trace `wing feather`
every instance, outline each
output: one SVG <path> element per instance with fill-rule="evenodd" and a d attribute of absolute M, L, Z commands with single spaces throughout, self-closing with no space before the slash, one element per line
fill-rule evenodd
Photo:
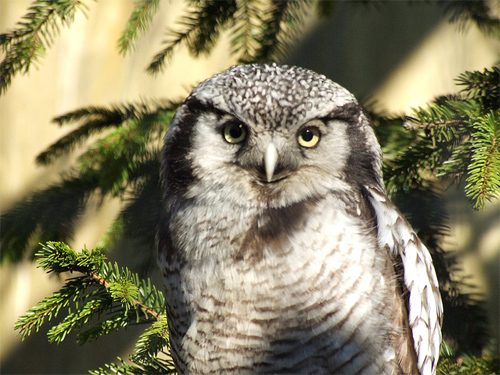
<path fill-rule="evenodd" d="M 435 375 L 436 367 L 439 356 L 442 336 L 441 331 L 443 312 L 443 307 L 436 275 L 432 260 L 428 250 L 419 239 L 408 222 L 396 207 L 379 188 L 367 187 L 368 195 L 375 212 L 378 226 L 379 244 L 389 249 L 394 259 L 401 259 L 404 275 L 403 279 L 409 294 L 409 315 L 408 319 L 414 341 L 414 345 L 417 356 L 417 367 L 422 375 Z"/>

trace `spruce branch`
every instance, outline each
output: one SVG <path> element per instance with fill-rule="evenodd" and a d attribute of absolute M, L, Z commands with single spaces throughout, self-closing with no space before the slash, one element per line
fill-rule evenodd
<path fill-rule="evenodd" d="M 191 38 L 186 39 L 187 46 L 191 54 L 196 57 L 202 54 L 208 54 L 214 47 L 223 29 L 233 24 L 233 17 L 236 11 L 236 4 L 235 0 L 230 0 L 222 2 L 217 0 L 210 0 L 200 1 L 196 0 L 191 3 L 196 5 L 196 9 L 194 17 L 186 17 L 186 26 L 194 25 L 194 32 Z M 196 19 L 194 24 L 191 22 Z"/>
<path fill-rule="evenodd" d="M 128 21 L 124 31 L 123 31 L 118 43 L 119 50 L 122 55 L 124 55 L 132 49 L 134 49 L 139 38 L 140 34 L 144 34 L 150 26 L 153 17 L 159 8 L 159 0 L 138 0 L 136 3 L 135 8 Z"/>
<path fill-rule="evenodd" d="M 105 365 L 105 368 L 100 368 L 97 370 L 88 372 L 92 375 L 106 375 L 110 374 L 123 375 L 137 375 L 160 374 L 176 374 L 176 372 L 171 359 L 164 360 L 156 357 L 147 363 L 145 364 L 135 362 L 135 358 L 132 356 L 132 362 L 138 365 L 133 365 L 126 363 L 123 359 L 119 358 L 120 364 L 111 363 Z"/>
<path fill-rule="evenodd" d="M 154 134 L 164 130 L 179 103 L 165 100 L 160 100 L 147 103 L 141 102 L 110 106 L 109 108 L 92 106 L 81 108 L 76 110 L 54 118 L 53 122 L 60 126 L 76 123 L 81 123 L 78 127 L 60 139 L 38 155 L 36 160 L 39 165 L 46 165 L 51 163 L 56 159 L 69 153 L 76 145 L 85 141 L 92 135 L 110 129 L 124 127 L 131 122 L 136 121 L 135 126 L 141 129 L 148 129 Z"/>
<path fill-rule="evenodd" d="M 133 180 L 133 185 L 125 200 L 126 204 L 124 208 L 120 213 L 123 225 L 123 234 L 136 240 L 136 246 L 143 245 L 145 250 L 154 249 L 156 245 L 156 234 L 154 228 L 156 228 L 160 219 L 161 195 L 161 191 L 157 188 L 160 184 L 160 180 L 158 172 L 160 168 L 159 158 L 151 161 L 149 165 L 142 164 L 140 169 L 136 173 L 132 172 L 129 177 Z M 156 267 L 156 261 L 154 251 L 149 250 L 146 257 L 141 257 L 142 264 L 137 263 L 138 269 L 147 269 L 151 267 Z"/>
<path fill-rule="evenodd" d="M 102 132 L 107 129 L 106 133 L 95 141 L 78 157 L 78 168 L 81 174 L 96 174 L 98 181 L 98 186 L 102 194 L 122 195 L 131 181 L 131 174 L 140 169 L 141 165 L 159 157 L 159 153 L 153 150 L 159 149 L 164 135 L 177 107 L 179 103 L 167 101 L 160 101 L 148 104 L 143 103 L 114 106 L 110 108 L 94 107 L 83 108 L 56 118 L 55 123 L 64 124 L 75 122 L 83 122 L 79 127 L 60 139 L 37 157 L 37 162 L 45 164 L 50 163 L 56 158 L 66 155 L 76 144 L 85 141 L 93 133 Z"/>
<path fill-rule="evenodd" d="M 20 72 L 26 74 L 29 70 L 32 64 L 38 62 L 45 53 L 46 49 L 52 46 L 54 38 L 59 32 L 60 25 L 67 27 L 73 22 L 76 13 L 79 9 L 84 14 L 88 8 L 83 1 L 77 0 L 36 0 L 28 10 L 28 13 L 23 17 L 23 21 L 18 22 L 18 27 L 11 31 L 0 35 L 0 51 L 5 52 L 4 60 L 0 64 L 0 94 L 5 92 L 11 83 L 13 76 Z"/>
<path fill-rule="evenodd" d="M 485 202 L 499 197 L 500 190 L 499 139 L 498 130 L 500 126 L 498 106 L 500 102 L 498 83 L 500 79 L 500 70 L 496 67 L 482 71 L 466 72 L 457 77 L 457 84 L 464 87 L 459 94 L 439 97 L 425 108 L 416 108 L 411 115 L 404 118 L 403 124 L 406 129 L 416 132 L 412 141 L 407 139 L 406 145 L 396 151 L 391 143 L 383 149 L 389 156 L 384 165 L 384 173 L 387 183 L 388 193 L 393 194 L 399 189 L 420 186 L 429 186 L 435 178 L 451 177 L 457 182 L 467 180 L 465 191 L 475 209 L 485 208 Z"/>
<path fill-rule="evenodd" d="M 43 325 L 46 321 L 50 322 L 62 309 L 66 310 L 64 319 L 48 331 L 48 341 L 60 344 L 72 330 L 78 330 L 77 343 L 83 344 L 121 328 L 140 323 L 151 323 L 136 343 L 134 353 L 130 358 L 135 365 L 128 365 L 120 359 L 122 365 L 109 364 L 103 369 L 90 373 L 123 373 L 137 374 L 160 373 L 175 373 L 173 363 L 169 350 L 168 324 L 164 314 L 165 304 L 163 296 L 151 283 L 149 279 L 143 280 L 125 268 L 121 268 L 116 264 L 107 263 L 105 255 L 98 249 L 90 250 L 85 248 L 80 252 L 76 252 L 63 243 L 57 242 L 47 242 L 36 254 L 40 268 L 49 273 L 79 273 L 83 275 L 68 279 L 65 285 L 51 296 L 44 299 L 17 320 L 15 327 L 24 339 Z"/>
<path fill-rule="evenodd" d="M 182 31 L 175 31 L 171 29 L 167 31 L 167 38 L 164 42 L 165 47 L 158 53 L 155 56 L 147 69 L 148 73 L 153 74 L 159 73 L 164 67 L 166 62 L 171 58 L 175 49 L 183 44 L 187 46 L 190 54 L 195 57 L 209 53 L 214 46 L 220 34 L 224 27 L 232 25 L 234 15 L 236 11 L 236 4 L 235 0 L 226 1 L 210 0 L 192 0 L 189 4 L 187 14 L 182 17 L 179 22 Z"/>
<path fill-rule="evenodd" d="M 258 38 L 259 48 L 256 53 L 255 60 L 258 62 L 265 62 L 278 61 L 283 58 L 286 54 L 287 49 L 292 41 L 296 40 L 297 36 L 303 25 L 304 20 L 313 4 L 313 1 L 308 0 L 304 1 L 289 1 L 271 0 L 268 8 L 262 16 L 265 26 L 262 30 Z"/>
<path fill-rule="evenodd" d="M 234 15 L 235 20 L 235 24 L 232 31 L 233 36 L 230 41 L 232 50 L 231 51 L 232 55 L 239 55 L 239 63 L 245 63 L 250 62 L 255 60 L 256 52 L 259 44 L 258 39 L 259 30 L 263 27 L 263 20 L 258 10 L 263 6 L 260 0 L 253 0 L 249 1 L 241 0 L 236 1 L 237 10 Z"/>
<path fill-rule="evenodd" d="M 40 328 L 46 321 L 50 321 L 57 316 L 61 308 L 67 308 L 71 300 L 78 300 L 83 292 L 87 287 L 84 282 L 83 277 L 79 279 L 76 278 L 71 280 L 62 288 L 51 296 L 45 298 L 34 307 L 30 309 L 27 313 L 19 318 L 15 325 L 15 329 L 18 330 L 23 340 L 33 332 L 33 331 L 38 332 Z"/>
<path fill-rule="evenodd" d="M 96 171 L 99 179 L 99 187 L 107 193 L 117 196 L 124 193 L 130 181 L 130 173 L 138 168 L 151 154 L 148 149 L 153 136 L 159 144 L 163 133 L 165 125 L 162 123 L 156 123 L 156 130 L 148 127 L 141 127 L 145 122 L 138 121 L 134 121 L 127 126 L 118 128 L 112 132 L 98 140 L 84 153 L 79 158 L 79 167 L 83 172 L 88 171 Z"/>
<path fill-rule="evenodd" d="M 104 369 L 102 367 L 95 371 L 90 371 L 90 374 L 150 374 L 154 373 L 169 374 L 176 374 L 173 360 L 168 350 L 169 345 L 168 326 L 166 320 L 164 319 L 155 322 L 141 335 L 136 343 L 134 350 L 134 354 L 129 357 L 135 365 L 128 364 L 120 358 L 118 358 L 121 364 L 106 364 Z"/>
<path fill-rule="evenodd" d="M 65 244 L 60 242 L 49 242 L 35 255 L 39 260 L 39 266 L 48 273 L 55 272 L 59 274 L 66 272 L 78 272 L 84 274 L 88 277 L 89 283 L 97 284 L 105 288 L 112 298 L 114 300 L 121 302 L 127 307 L 134 306 L 143 310 L 146 314 L 146 318 L 151 317 L 160 320 L 164 305 L 163 297 L 149 281 L 141 281 L 137 275 L 132 273 L 127 269 L 120 269 L 117 264 L 105 263 L 106 258 L 100 249 L 90 250 L 84 248 L 81 252 L 77 253 Z M 153 302 L 156 307 L 152 308 L 145 302 Z M 156 306 L 157 302 L 161 305 Z"/>
<path fill-rule="evenodd" d="M 158 320 L 151 325 L 139 338 L 134 349 L 134 354 L 130 357 L 134 363 L 139 364 L 145 369 L 150 372 L 175 373 L 173 361 L 169 353 L 164 350 L 168 345 L 169 340 L 167 320 Z M 161 368 L 161 372 L 157 370 Z"/>
<path fill-rule="evenodd" d="M 493 375 L 497 375 L 500 368 L 500 355 L 491 355 L 485 354 L 479 357 L 458 353 L 449 345 L 443 340 L 440 357 L 437 369 L 437 374 L 449 375 L 470 374 Z"/>
<path fill-rule="evenodd" d="M 142 185 L 158 184 L 160 150 L 163 136 L 178 104 L 177 102 L 159 101 L 148 103 L 130 104 L 108 108 L 98 107 L 83 108 L 58 117 L 55 121 L 60 124 L 68 124 L 74 122 L 82 122 L 79 128 L 65 136 L 38 156 L 39 160 L 48 163 L 70 152 L 72 145 L 82 142 L 94 133 L 103 133 L 79 157 L 76 164 L 67 174 L 62 176 L 62 181 L 39 191 L 19 202 L 1 215 L 2 229 L 0 236 L 2 247 L 0 261 L 5 260 L 17 261 L 21 259 L 25 250 L 32 249 L 34 244 L 51 240 L 67 241 L 72 238 L 75 222 L 84 210 L 90 197 L 103 198 L 110 195 L 123 199 Z M 124 230 L 137 232 L 136 228 L 143 228 L 148 235 L 147 240 L 150 245 L 154 244 L 149 235 L 152 230 L 144 228 L 144 222 L 150 224 L 152 229 L 156 225 L 148 220 L 138 224 L 130 215 L 123 219 L 128 223 Z M 106 247 L 110 247 L 120 238 L 119 231 L 113 236 L 107 236 Z M 155 199 L 155 206 L 151 207 L 151 217 L 155 218 L 159 207 Z M 154 189 L 149 189 L 150 198 L 157 196 Z M 132 196 L 129 203 L 136 202 Z"/>
<path fill-rule="evenodd" d="M 164 319 L 155 322 L 141 335 L 135 346 L 134 357 L 141 362 L 146 362 L 150 359 L 157 356 L 161 352 L 163 351 L 169 340 L 168 326 L 166 320 Z"/>
<path fill-rule="evenodd" d="M 209 53 L 214 47 L 221 32 L 230 29 L 235 32 L 231 40 L 232 54 L 237 54 L 239 63 L 277 61 L 286 55 L 287 48 L 296 38 L 303 25 L 305 18 L 314 4 L 313 0 L 301 1 L 246 1 L 234 0 L 228 1 L 206 0 L 204 1 L 191 1 L 189 11 L 180 21 L 181 31 L 168 30 L 168 39 L 164 42 L 165 47 L 154 57 L 147 70 L 150 74 L 155 74 L 162 70 L 167 62 L 172 56 L 176 48 L 184 44 L 194 57 Z"/>
<path fill-rule="evenodd" d="M 285 25 L 285 21 L 287 14 L 292 6 L 292 2 L 282 1 L 271 1 L 269 8 L 263 15 L 264 23 L 269 25 L 263 29 L 259 38 L 259 43 L 260 47 L 256 54 L 256 60 L 265 62 L 271 60 L 273 56 L 277 57 L 282 51 L 282 42 L 279 38 L 281 31 L 281 27 Z"/>
<path fill-rule="evenodd" d="M 428 186 L 433 177 L 439 173 L 444 163 L 449 160 L 455 147 L 465 141 L 468 136 L 468 117 L 458 112 L 453 104 L 455 99 L 453 96 L 448 98 L 439 98 L 426 108 L 418 108 L 413 110 L 413 114 L 404 118 L 403 127 L 415 131 L 413 140 L 407 140 L 406 147 L 397 151 L 387 151 L 393 158 L 384 162 L 384 174 L 386 181 L 388 193 L 394 195 L 399 189 L 414 188 L 418 186 Z M 463 175 L 465 170 L 450 170 L 452 165 L 450 163 L 445 171 L 449 173 Z M 393 149 L 394 145 L 389 143 L 388 147 L 384 147 L 384 153 L 387 148 Z"/>
<path fill-rule="evenodd" d="M 105 368 L 100 367 L 98 370 L 90 371 L 89 370 L 89 374 L 94 375 L 107 375 L 111 374 L 122 375 L 145 375 L 153 373 L 161 373 L 160 371 L 156 371 L 150 372 L 142 368 L 137 366 L 131 365 L 124 361 L 121 357 L 116 358 L 120 361 L 121 365 L 118 365 L 114 363 L 109 364 L 105 364 Z"/>
<path fill-rule="evenodd" d="M 498 110 L 500 103 L 500 69 L 497 65 L 489 69 L 485 69 L 482 71 L 467 71 L 459 75 L 456 80 L 458 86 L 464 86 L 460 93 L 464 94 L 467 99 L 477 99 L 483 108 L 483 114 L 491 110 Z"/>
<path fill-rule="evenodd" d="M 51 328 L 48 333 L 49 341 L 59 343 L 73 330 L 81 331 L 76 340 L 81 344 L 97 338 L 121 327 L 146 322 L 162 321 L 166 320 L 164 314 L 165 304 L 163 296 L 148 280 L 140 280 L 138 276 L 127 269 L 121 268 L 116 264 L 107 263 L 104 255 L 99 249 L 93 250 L 84 249 L 80 252 L 76 252 L 63 243 L 57 242 L 47 242 L 36 255 L 40 268 L 49 273 L 77 272 L 84 275 L 69 279 L 65 285 L 51 296 L 44 299 L 17 320 L 15 327 L 20 331 L 23 338 L 38 330 L 45 320 L 50 321 L 63 308 L 67 309 L 66 317 L 62 321 Z M 92 318 L 105 316 L 104 320 L 84 331 L 84 326 L 92 324 Z"/>
<path fill-rule="evenodd" d="M 500 110 L 496 112 L 492 111 L 484 116 L 477 118 L 473 125 L 474 131 L 471 147 L 472 155 L 468 170 L 467 184 L 465 190 L 467 197 L 471 198 L 474 203 L 474 208 L 484 208 L 486 201 L 490 201 L 500 194 Z"/>

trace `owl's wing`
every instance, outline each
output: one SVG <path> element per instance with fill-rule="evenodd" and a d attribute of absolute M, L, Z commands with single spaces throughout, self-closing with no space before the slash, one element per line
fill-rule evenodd
<path fill-rule="evenodd" d="M 443 308 L 436 275 L 432 260 L 428 250 L 422 243 L 413 230 L 411 226 L 393 203 L 387 197 L 384 192 L 374 187 L 366 187 L 371 204 L 374 209 L 377 218 L 379 242 L 380 246 L 388 248 L 395 259 L 400 259 L 404 275 L 403 280 L 409 295 L 409 314 L 408 319 L 414 341 L 414 345 L 417 356 L 417 367 L 422 375 L 432 375 L 436 373 L 436 367 L 439 356 L 441 341 L 441 331 Z"/>

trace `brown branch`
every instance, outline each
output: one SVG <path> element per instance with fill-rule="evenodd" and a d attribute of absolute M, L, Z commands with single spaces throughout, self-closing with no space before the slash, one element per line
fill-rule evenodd
<path fill-rule="evenodd" d="M 434 122 L 417 123 L 410 120 L 408 120 L 403 123 L 403 127 L 408 130 L 417 130 L 422 129 L 437 128 L 443 126 L 454 126 L 456 127 L 464 125 L 464 121 L 458 120 L 450 120 Z"/>

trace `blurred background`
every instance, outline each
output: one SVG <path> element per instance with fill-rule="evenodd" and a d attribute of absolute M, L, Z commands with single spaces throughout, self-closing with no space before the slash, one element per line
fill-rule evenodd
<path fill-rule="evenodd" d="M 181 49 L 164 72 L 154 77 L 145 72 L 148 63 L 160 48 L 167 25 L 171 27 L 182 13 L 185 3 L 178 0 L 162 1 L 150 29 L 141 39 L 136 50 L 124 57 L 118 53 L 117 41 L 134 7 L 134 0 L 107 0 L 89 3 L 86 17 L 79 13 L 69 29 L 63 28 L 44 58 L 27 75 L 15 77 L 11 86 L 0 98 L 0 211 L 8 210 L 14 203 L 34 190 L 45 187 L 59 178 L 59 172 L 70 164 L 71 160 L 63 159 L 48 167 L 37 166 L 34 161 L 37 155 L 72 128 L 59 128 L 50 122 L 54 117 L 82 107 L 158 98 L 178 99 L 187 96 L 191 88 L 202 80 L 235 64 L 229 53 L 228 35 L 224 35 L 210 56 L 194 59 Z M 409 113 L 411 107 L 423 106 L 436 96 L 458 92 L 454 79 L 465 70 L 482 70 L 498 63 L 500 54 L 499 40 L 483 35 L 473 25 L 461 31 L 447 20 L 438 2 L 410 2 L 386 1 L 376 5 L 358 6 L 350 2 L 339 2 L 329 18 L 308 17 L 306 31 L 298 38 L 285 63 L 302 66 L 324 74 L 345 87 L 361 100 L 375 102 L 376 107 L 394 114 Z M 22 342 L 13 327 L 16 319 L 45 296 L 58 289 L 63 281 L 46 275 L 28 259 L 20 263 L 0 266 L 0 373 L 82 373 L 111 361 L 117 356 L 126 358 L 141 327 L 110 335 L 79 348 L 71 337 L 58 346 L 47 342 L 45 329 Z M 499 340 L 500 206 L 496 202 L 483 211 L 473 211 L 461 190 L 453 187 L 447 191 L 445 202 L 449 218 L 450 231 L 442 247 L 459 253 L 463 272 L 484 296 L 493 340 Z M 70 245 L 75 249 L 96 247 L 120 206 L 118 201 L 108 199 L 102 204 L 91 205 L 78 223 L 78 231 Z M 14 28 L 31 4 L 31 0 L 0 0 L 0 34 Z M 134 245 L 122 244 L 129 249 L 113 256 L 126 263 L 134 260 Z"/>

